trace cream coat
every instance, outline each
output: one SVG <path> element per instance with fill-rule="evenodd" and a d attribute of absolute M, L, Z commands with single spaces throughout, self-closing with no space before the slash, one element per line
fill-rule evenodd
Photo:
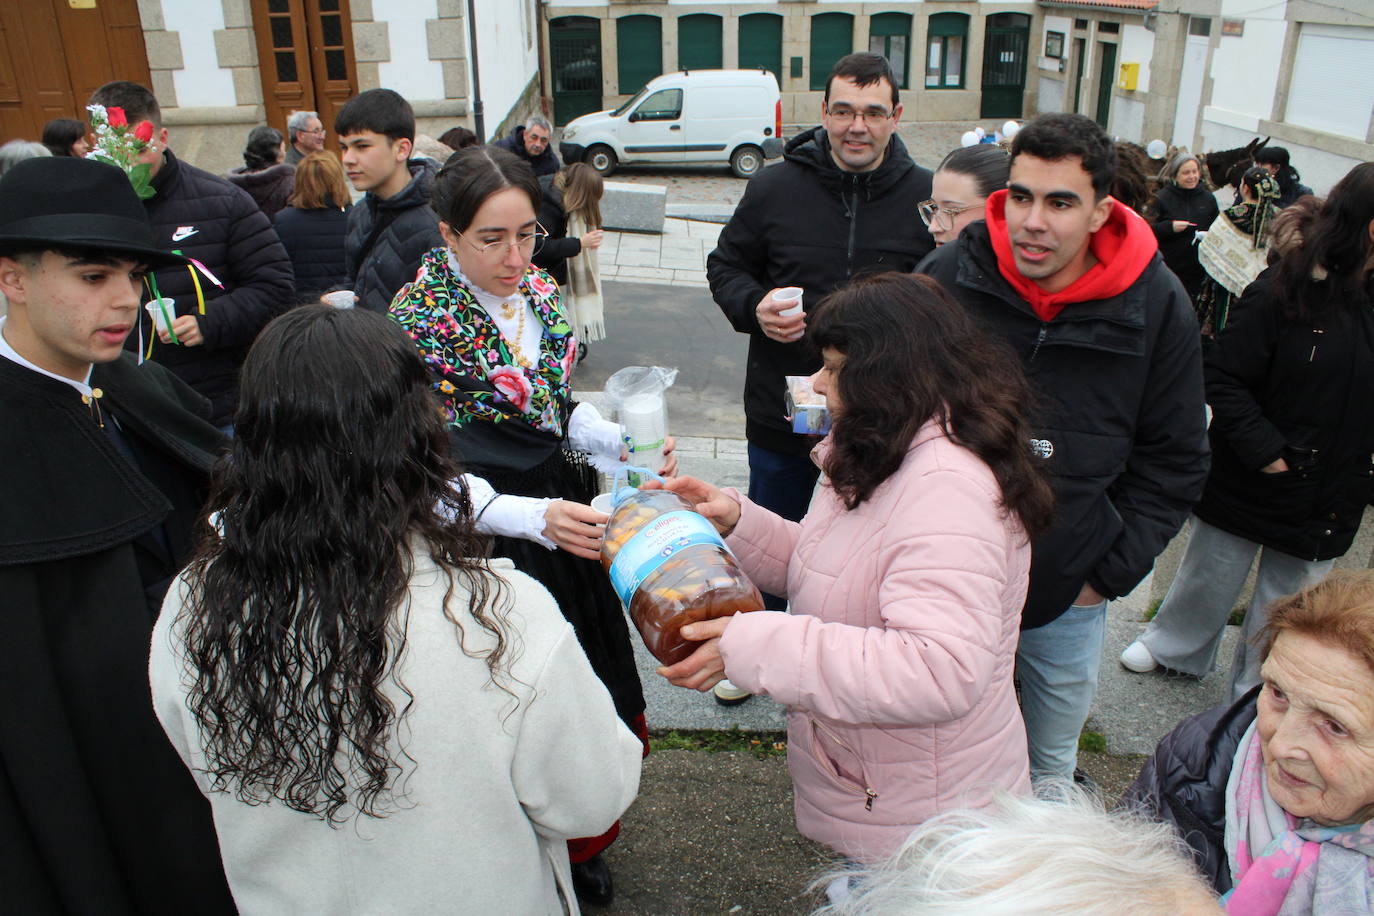
<path fill-rule="evenodd" d="M 1011 679 L 1025 594 L 1031 549 L 1018 522 L 1001 514 L 999 485 L 986 465 L 930 422 L 919 431 L 898 471 L 851 512 L 824 481 L 802 523 L 789 522 L 740 497 L 743 514 L 727 542 L 758 587 L 790 598 L 790 611 L 740 614 L 726 628 L 720 647 L 729 679 L 739 687 L 772 697 L 790 708 L 788 760 L 793 779 L 799 832 L 859 861 L 874 862 L 895 851 L 914 826 L 942 810 L 984 804 L 995 789 L 1029 792 L 1026 738 Z M 814 454 L 823 458 L 828 440 Z"/>
<path fill-rule="evenodd" d="M 389 817 L 354 817 L 339 829 L 279 804 L 251 806 L 224 792 L 209 792 L 198 730 L 186 704 L 183 643 L 172 626 L 184 600 L 181 579 L 170 589 L 153 637 L 150 672 L 155 709 L 170 739 L 210 799 L 229 885 L 243 914 L 407 914 L 429 912 L 556 914 L 579 911 L 572 890 L 565 839 L 604 833 L 636 797 L 643 745 L 617 718 L 608 693 L 595 676 L 573 633 L 545 588 L 501 558 L 491 564 L 508 585 L 511 625 L 516 631 L 508 685 L 520 702 L 490 684 L 486 663 L 461 651 L 457 630 L 441 611 L 446 579 L 427 557 L 418 557 L 411 584 L 406 646 L 397 673 L 415 698 L 403 724 L 405 773 L 396 784 L 405 791 Z M 468 618 L 462 638 L 471 652 L 490 647 L 491 636 Z M 455 582 L 450 613 L 464 620 L 467 592 Z M 387 690 L 400 709 L 406 699 L 393 685 Z"/>

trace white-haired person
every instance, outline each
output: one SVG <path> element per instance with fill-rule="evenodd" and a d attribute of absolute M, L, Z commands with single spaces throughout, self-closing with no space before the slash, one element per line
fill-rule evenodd
<path fill-rule="evenodd" d="M 847 898 L 820 909 L 812 916 L 964 916 L 1113 916 L 1128 911 L 1135 916 L 1197 916 L 1220 913 L 1218 904 L 1173 831 L 1125 812 L 1105 813 L 1096 798 L 1068 784 L 1058 784 L 1038 798 L 1000 792 L 988 807 L 945 812 L 924 822 L 890 859 L 857 872 L 847 871 L 819 879 L 816 885 L 853 880 L 855 889 Z"/>
<path fill-rule="evenodd" d="M 546 118 L 538 114 L 529 116 L 522 126 L 515 128 L 510 134 L 490 145 L 510 151 L 530 165 L 537 177 L 555 173 L 561 168 L 561 161 L 551 146 L 552 126 Z"/>

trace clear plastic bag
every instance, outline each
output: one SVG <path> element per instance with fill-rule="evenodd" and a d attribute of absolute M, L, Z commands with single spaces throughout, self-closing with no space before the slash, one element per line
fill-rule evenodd
<path fill-rule="evenodd" d="M 631 366 L 620 369 L 607 379 L 604 390 L 616 410 L 618 418 L 624 429 L 626 446 L 630 454 L 661 452 L 668 433 L 665 392 L 675 381 L 677 370 L 660 367 Z"/>
<path fill-rule="evenodd" d="M 615 491 L 615 505 L 606 526 L 600 559 L 647 648 L 662 663 L 669 666 L 689 656 L 697 644 L 680 636 L 681 628 L 693 622 L 763 609 L 762 596 L 743 571 L 710 522 L 694 510 L 689 501 L 667 490 L 641 490 L 622 486 Z M 629 469 L 653 477 L 645 468 Z"/>

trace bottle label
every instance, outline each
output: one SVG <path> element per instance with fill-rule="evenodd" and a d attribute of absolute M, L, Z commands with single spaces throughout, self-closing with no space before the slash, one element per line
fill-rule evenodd
<path fill-rule="evenodd" d="M 710 522 L 698 513 L 686 509 L 666 512 L 636 532 L 619 551 L 611 565 L 609 573 L 613 587 L 627 610 L 639 585 L 674 555 L 687 547 L 699 544 L 711 544 L 724 548 L 723 541 Z"/>

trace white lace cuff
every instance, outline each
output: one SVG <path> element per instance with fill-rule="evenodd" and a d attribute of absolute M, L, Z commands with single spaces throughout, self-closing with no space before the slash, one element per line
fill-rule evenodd
<path fill-rule="evenodd" d="M 549 549 L 556 549 L 557 545 L 543 534 L 547 507 L 552 499 L 498 494 L 486 480 L 471 474 L 464 474 L 473 507 L 475 529 L 482 533 L 531 540 Z"/>
<path fill-rule="evenodd" d="M 575 407 L 568 424 L 568 443 L 574 450 L 586 453 L 590 464 L 600 472 L 612 475 L 625 464 L 619 459 L 624 448 L 623 431 L 620 424 L 605 420 L 595 406 L 584 402 Z"/>

